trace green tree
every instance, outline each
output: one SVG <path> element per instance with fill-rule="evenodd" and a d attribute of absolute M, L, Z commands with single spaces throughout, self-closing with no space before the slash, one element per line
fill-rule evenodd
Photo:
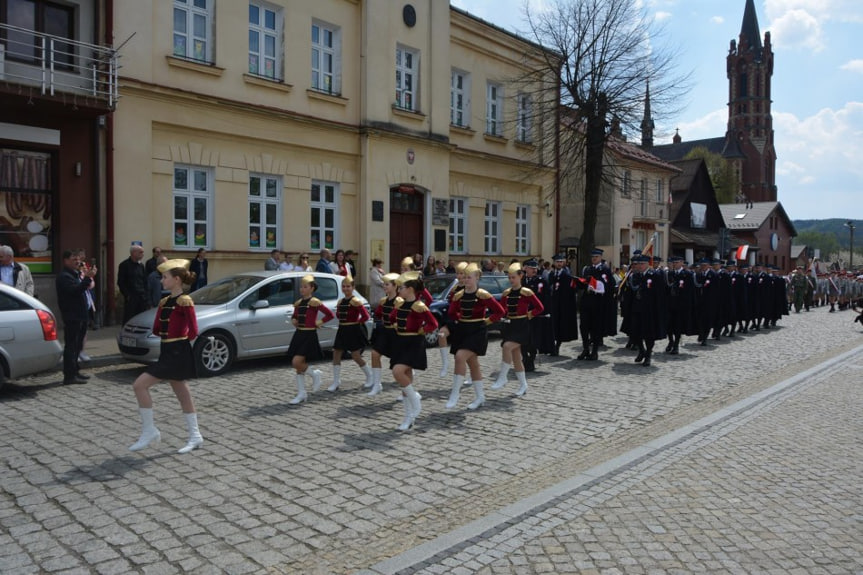
<path fill-rule="evenodd" d="M 812 248 L 820 250 L 822 259 L 826 261 L 830 260 L 831 256 L 839 254 L 841 247 L 839 242 L 834 234 L 825 233 L 814 231 L 806 231 L 798 234 L 794 239 L 794 243 L 798 245 L 805 245 Z"/>
<path fill-rule="evenodd" d="M 734 175 L 731 163 L 724 159 L 721 154 L 715 153 L 702 146 L 696 146 L 683 158 L 688 160 L 700 158 L 704 159 L 716 196 L 718 203 L 722 204 L 735 203 L 736 189 L 734 185 Z"/>

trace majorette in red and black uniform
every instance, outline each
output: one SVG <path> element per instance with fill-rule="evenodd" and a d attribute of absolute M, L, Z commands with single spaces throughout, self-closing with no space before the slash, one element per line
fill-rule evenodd
<path fill-rule="evenodd" d="M 394 308 L 397 302 L 402 301 L 398 295 L 392 298 L 385 297 L 380 300 L 374 312 L 375 328 L 372 337 L 372 348 L 382 356 L 391 357 L 393 343 L 396 336 L 395 331 L 397 326 L 390 319 L 390 315 Z"/>
<path fill-rule="evenodd" d="M 424 334 L 432 332 L 438 327 L 437 321 L 426 305 L 418 300 L 406 301 L 399 298 L 389 316 L 391 324 L 395 326 L 395 337 L 391 349 L 391 368 L 398 364 L 407 365 L 414 369 L 425 370 L 427 366 L 425 339 Z"/>
<path fill-rule="evenodd" d="M 147 367 L 146 372 L 162 380 L 179 381 L 194 378 L 196 374 L 191 342 L 197 337 L 198 333 L 194 303 L 191 297 L 185 294 L 166 297 L 160 301 L 153 325 L 153 333 L 160 336 L 160 355 L 157 363 Z"/>
<path fill-rule="evenodd" d="M 320 346 L 317 333 L 318 323 L 318 314 L 321 315 L 321 324 L 328 322 L 336 316 L 317 297 L 312 297 L 300 299 L 294 303 L 294 310 L 292 318 L 297 320 L 298 324 L 291 340 L 287 353 L 289 360 L 296 356 L 303 356 L 309 362 L 323 358 L 323 353 Z"/>
<path fill-rule="evenodd" d="M 333 345 L 334 349 L 352 351 L 361 350 L 368 346 L 368 341 L 366 335 L 365 322 L 371 317 L 360 299 L 353 295 L 350 299 L 343 298 L 337 303 L 336 316 L 340 322 Z"/>
<path fill-rule="evenodd" d="M 506 313 L 500 303 L 486 290 L 478 289 L 471 294 L 465 289 L 456 294 L 448 310 L 448 316 L 454 322 L 450 328 L 455 335 L 451 344 L 451 352 L 454 356 L 459 349 L 466 349 L 475 353 L 479 356 L 484 356 L 487 349 L 487 325 L 499 321 Z"/>
<path fill-rule="evenodd" d="M 508 321 L 503 330 L 503 341 L 513 341 L 523 345 L 529 345 L 531 341 L 531 334 L 528 322 L 535 316 L 542 314 L 544 310 L 543 304 L 532 290 L 523 286 L 516 290 L 511 287 L 503 291 L 502 302 L 506 311 L 506 317 Z"/>

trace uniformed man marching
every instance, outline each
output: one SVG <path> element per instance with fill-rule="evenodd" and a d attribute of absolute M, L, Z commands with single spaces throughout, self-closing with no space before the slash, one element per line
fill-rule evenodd
<path fill-rule="evenodd" d="M 613 299 L 609 299 L 615 286 L 612 276 L 612 271 L 602 260 L 603 250 L 597 248 L 591 251 L 591 264 L 584 267 L 580 276 L 574 285 L 581 293 L 579 300 L 580 322 L 580 332 L 583 348 L 582 352 L 577 356 L 577 360 L 598 360 L 598 347 L 603 345 L 603 336 L 608 335 L 608 305 L 614 305 Z"/>

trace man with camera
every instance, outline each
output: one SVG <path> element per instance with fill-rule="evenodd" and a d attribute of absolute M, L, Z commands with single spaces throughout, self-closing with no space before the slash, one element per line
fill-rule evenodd
<path fill-rule="evenodd" d="M 89 306 L 87 292 L 93 283 L 97 270 L 95 266 L 85 267 L 75 251 L 65 250 L 62 255 L 63 269 L 56 277 L 56 286 L 58 302 L 64 325 L 64 344 L 63 361 L 64 385 L 86 383 L 89 377 L 81 373 L 78 363 L 88 325 Z"/>

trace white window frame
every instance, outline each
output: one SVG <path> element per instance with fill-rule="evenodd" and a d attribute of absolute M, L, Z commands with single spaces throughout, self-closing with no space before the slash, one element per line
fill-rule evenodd
<path fill-rule="evenodd" d="M 395 104 L 396 108 L 415 112 L 419 110 L 419 103 L 420 55 L 419 51 L 398 44 L 396 51 L 396 97 Z"/>
<path fill-rule="evenodd" d="M 467 241 L 468 239 L 468 221 L 469 199 L 464 197 L 451 197 L 449 201 L 449 219 L 448 242 L 449 252 L 455 254 L 462 254 L 467 253 L 468 249 Z M 462 244 L 459 250 L 459 240 Z"/>
<path fill-rule="evenodd" d="M 517 97 L 516 139 L 520 142 L 529 144 L 532 140 L 532 107 L 530 95 L 525 93 L 519 93 Z"/>
<path fill-rule="evenodd" d="M 333 250 L 340 244 L 339 231 L 340 216 L 339 212 L 340 200 L 340 188 L 337 182 L 315 180 L 311 181 L 310 197 L 310 222 L 309 250 L 318 251 L 324 248 Z M 332 191 L 332 199 L 328 200 L 326 196 L 329 187 Z M 312 239 L 316 232 L 318 236 L 318 245 L 314 243 Z M 318 216 L 318 225 L 314 225 L 316 212 Z M 314 199 L 316 186 L 318 193 L 318 200 Z M 330 224 L 327 226 L 327 215 L 331 216 Z M 331 234 L 331 241 L 327 242 L 327 233 Z"/>
<path fill-rule="evenodd" d="M 456 69 L 452 69 L 451 74 L 451 92 L 450 115 L 451 125 L 469 129 L 470 123 L 470 74 L 461 70 Z M 461 120 L 457 117 L 461 113 Z M 462 86 L 459 87 L 459 79 Z"/>
<path fill-rule="evenodd" d="M 320 20 L 313 20 L 310 31 L 311 49 L 311 89 L 328 94 L 341 95 L 341 51 L 342 45 L 341 28 Z M 328 57 L 330 66 L 327 71 L 327 61 Z"/>
<path fill-rule="evenodd" d="M 197 61 L 210 63 L 214 62 L 213 54 L 214 18 L 215 0 L 173 0 L 172 41 L 172 54 L 176 57 Z M 177 49 L 177 38 L 182 36 L 185 40 L 185 50 L 181 54 Z M 195 48 L 197 42 L 203 42 L 203 53 L 198 58 Z M 203 37 L 196 28 L 196 24 L 200 23 L 203 18 Z M 177 26 L 180 21 L 185 29 L 178 31 Z"/>
<path fill-rule="evenodd" d="M 530 252 L 530 206 L 525 204 L 520 204 L 516 206 L 515 226 L 515 253 L 518 255 L 528 255 Z"/>
<path fill-rule="evenodd" d="M 662 204 L 664 201 L 664 181 L 661 179 L 657 179 L 656 186 L 656 196 L 655 200 L 657 204 Z"/>
<path fill-rule="evenodd" d="M 648 216 L 649 212 L 649 201 L 647 187 L 647 181 L 645 177 L 640 180 L 640 215 L 644 217 Z"/>
<path fill-rule="evenodd" d="M 283 24 L 283 13 L 281 9 L 265 2 L 255 1 L 249 3 L 249 74 L 278 81 L 282 80 Z M 252 34 L 258 35 L 258 51 L 252 51 Z M 252 8 L 257 10 L 258 14 L 257 21 L 252 23 Z M 272 41 L 272 54 L 267 54 L 267 39 Z M 272 14 L 273 27 L 267 25 L 267 14 Z M 253 70 L 252 61 L 253 57 L 257 59 L 257 70 Z M 272 62 L 272 72 L 268 74 L 267 67 L 267 62 Z"/>
<path fill-rule="evenodd" d="M 248 199 L 249 209 L 249 228 L 248 249 L 252 251 L 269 251 L 279 248 L 281 241 L 282 186 L 282 177 L 274 175 L 259 173 L 249 173 Z M 254 204 L 258 204 L 258 212 L 260 220 L 255 224 L 252 220 L 252 208 Z M 253 232 L 258 236 L 258 246 L 253 245 L 252 236 Z M 255 179 L 258 183 L 258 195 L 253 194 L 253 190 Z M 273 186 L 275 195 L 268 195 L 269 185 Z M 274 216 L 274 221 L 268 221 L 268 212 L 272 212 Z M 268 232 L 274 233 L 272 242 L 268 241 Z"/>
<path fill-rule="evenodd" d="M 501 239 L 501 202 L 486 201 L 485 205 L 484 218 L 484 253 L 489 255 L 500 254 Z"/>
<path fill-rule="evenodd" d="M 624 173 L 622 190 L 621 191 L 621 196 L 627 198 L 631 197 L 632 182 L 631 171 L 627 170 Z"/>
<path fill-rule="evenodd" d="M 486 134 L 501 137 L 503 136 L 503 88 L 501 84 L 493 82 L 488 82 L 486 94 Z"/>
<path fill-rule="evenodd" d="M 214 192 L 214 173 L 212 168 L 208 167 L 184 164 L 175 164 L 172 182 L 173 238 L 173 248 L 179 250 L 195 250 L 199 248 L 212 249 L 214 228 L 213 224 Z M 183 217 L 178 218 L 176 198 L 186 198 L 186 208 Z M 204 218 L 196 218 L 195 204 L 201 200 L 205 201 Z M 198 227 L 205 226 L 205 240 L 200 243 L 196 240 Z M 179 172 L 185 172 L 185 186 L 178 186 L 178 180 L 177 176 Z M 178 232 L 178 225 L 183 227 L 185 241 L 181 241 L 181 236 Z"/>

